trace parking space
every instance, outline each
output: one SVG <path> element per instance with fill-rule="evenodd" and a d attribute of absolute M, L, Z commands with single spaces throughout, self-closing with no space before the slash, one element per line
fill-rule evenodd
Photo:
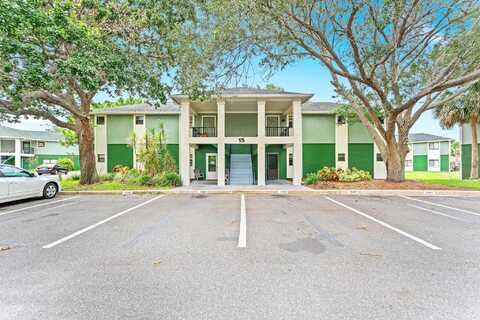
<path fill-rule="evenodd" d="M 267 318 L 272 319 L 344 318 L 409 319 L 474 319 L 480 317 L 480 272 L 480 216 L 475 215 L 480 198 L 468 198 L 289 195 L 245 195 L 235 194 L 227 195 L 195 194 L 194 195 L 62 196 L 50 201 L 32 200 L 0 206 L 0 247 L 7 248 L 0 252 L 0 272 L 2 279 L 0 319 L 84 319 L 88 318 L 237 319 Z"/>

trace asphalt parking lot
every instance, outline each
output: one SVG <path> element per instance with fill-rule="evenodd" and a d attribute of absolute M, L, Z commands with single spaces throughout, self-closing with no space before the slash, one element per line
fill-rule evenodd
<path fill-rule="evenodd" d="M 348 319 L 480 319 L 480 197 L 405 197 L 290 195 L 243 195 L 199 195 L 60 196 L 53 200 L 31 200 L 0 205 L 0 259 L 0 319 Z"/>

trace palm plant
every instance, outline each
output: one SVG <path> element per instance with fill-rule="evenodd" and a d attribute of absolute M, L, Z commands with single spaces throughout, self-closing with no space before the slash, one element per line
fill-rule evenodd
<path fill-rule="evenodd" d="M 434 114 L 437 119 L 439 119 L 442 128 L 451 128 L 457 124 L 462 125 L 469 124 L 472 130 L 471 131 L 472 146 L 471 151 L 471 162 L 470 179 L 479 179 L 478 164 L 478 141 L 477 128 L 480 118 L 480 82 L 473 85 L 472 88 L 461 97 L 455 100 L 449 102 L 434 110 Z"/>

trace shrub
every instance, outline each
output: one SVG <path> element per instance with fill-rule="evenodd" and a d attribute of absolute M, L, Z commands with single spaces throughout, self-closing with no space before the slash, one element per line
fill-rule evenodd
<path fill-rule="evenodd" d="M 99 175 L 99 181 L 113 181 L 115 177 L 115 173 L 106 173 L 108 174 Z"/>
<path fill-rule="evenodd" d="M 72 175 L 70 175 L 69 178 L 70 180 L 79 181 L 80 179 L 80 175 L 76 174 Z"/>
<path fill-rule="evenodd" d="M 153 178 L 147 175 L 141 175 L 136 178 L 136 184 L 143 186 L 152 185 L 151 183 Z"/>
<path fill-rule="evenodd" d="M 62 158 L 57 161 L 57 164 L 63 167 L 69 171 L 73 171 L 74 169 L 74 163 L 72 159 L 68 158 Z"/>
<path fill-rule="evenodd" d="M 320 180 L 317 172 L 313 172 L 315 173 L 308 173 L 304 181 L 305 184 L 309 185 L 313 184 L 317 184 Z"/>
<path fill-rule="evenodd" d="M 175 172 L 165 172 L 161 177 L 160 182 L 161 186 L 179 186 L 181 183 L 180 176 Z"/>
<path fill-rule="evenodd" d="M 338 176 L 337 171 L 335 168 L 331 167 L 323 167 L 318 173 L 319 180 L 324 181 L 337 181 L 339 180 Z"/>
<path fill-rule="evenodd" d="M 357 168 L 353 168 L 351 169 L 342 170 L 342 171 L 338 173 L 339 179 L 339 181 L 344 182 L 350 182 L 367 181 L 373 179 L 368 171 L 361 170 L 355 169 Z"/>

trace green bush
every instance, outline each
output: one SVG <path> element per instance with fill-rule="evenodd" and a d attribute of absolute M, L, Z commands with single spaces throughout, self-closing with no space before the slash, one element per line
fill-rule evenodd
<path fill-rule="evenodd" d="M 368 171 L 360 170 L 359 170 L 355 168 L 351 168 L 353 169 L 349 169 L 338 171 L 338 173 L 339 181 L 344 182 L 350 182 L 367 181 L 373 179 Z"/>
<path fill-rule="evenodd" d="M 317 172 L 313 172 L 315 173 L 308 173 L 305 179 L 304 178 L 304 183 L 308 185 L 315 184 L 317 184 L 320 180 L 320 179 Z"/>
<path fill-rule="evenodd" d="M 143 186 L 153 185 L 151 183 L 153 178 L 147 175 L 139 175 L 136 179 L 136 184 Z"/>
<path fill-rule="evenodd" d="M 175 172 L 167 172 L 162 175 L 160 180 L 161 186 L 177 186 L 181 185 L 181 183 L 180 176 Z"/>
<path fill-rule="evenodd" d="M 309 173 L 304 180 L 305 184 L 316 184 L 320 181 L 331 181 L 350 182 L 367 181 L 373 179 L 368 171 L 360 170 L 355 168 L 349 169 L 336 169 L 332 167 L 325 167 L 317 172 Z"/>
<path fill-rule="evenodd" d="M 70 175 L 69 178 L 70 180 L 79 181 L 80 179 L 80 175 L 76 174 L 74 175 Z"/>
<path fill-rule="evenodd" d="M 68 158 L 62 158 L 57 161 L 57 164 L 63 167 L 69 171 L 73 171 L 74 169 L 74 163 L 72 159 Z"/>
<path fill-rule="evenodd" d="M 115 175 L 114 173 L 106 173 L 108 174 L 99 175 L 99 181 L 114 181 Z"/>

